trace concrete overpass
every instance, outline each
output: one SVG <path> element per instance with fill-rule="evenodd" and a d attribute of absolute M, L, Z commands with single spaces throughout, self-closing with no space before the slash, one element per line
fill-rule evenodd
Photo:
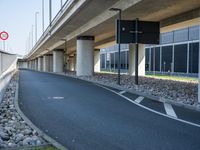
<path fill-rule="evenodd" d="M 147 21 L 161 21 L 161 32 L 165 32 L 193 25 L 200 24 L 200 0 L 156 0 L 108 0 L 69 0 L 55 18 L 29 54 L 25 58 L 29 68 L 44 71 L 63 72 L 63 66 L 66 62 L 68 70 L 76 70 L 77 75 L 92 75 L 94 71 L 98 72 L 100 69 L 100 56 L 99 49 L 115 43 L 115 20 L 117 16 L 116 12 L 109 11 L 109 8 L 115 7 L 122 9 L 122 18 L 131 20 L 136 18 Z M 145 71 L 145 56 L 144 45 L 139 45 L 139 75 L 144 75 Z M 133 76 L 135 71 L 134 66 L 134 45 L 130 44 L 129 67 L 129 74 Z"/>

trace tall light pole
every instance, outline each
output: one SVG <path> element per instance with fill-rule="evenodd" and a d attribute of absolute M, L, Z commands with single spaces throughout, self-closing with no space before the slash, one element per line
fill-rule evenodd
<path fill-rule="evenodd" d="M 35 45 L 37 41 L 37 16 L 39 13 L 40 12 L 35 12 Z"/>
<path fill-rule="evenodd" d="M 110 11 L 113 11 L 118 12 L 118 22 L 119 20 L 118 25 L 118 34 L 117 32 L 118 36 L 118 77 L 117 84 L 120 85 L 120 77 L 121 63 L 121 53 L 120 55 L 121 51 L 121 34 L 120 36 L 121 28 L 121 17 L 122 19 L 121 14 L 122 10 L 118 8 L 110 8 Z"/>
<path fill-rule="evenodd" d="M 42 30 L 44 34 L 44 0 L 42 0 Z"/>
<path fill-rule="evenodd" d="M 61 5 L 61 9 L 62 9 L 63 3 L 63 2 L 64 1 L 60 0 Z"/>
<path fill-rule="evenodd" d="M 34 29 L 34 25 L 32 25 L 31 38 L 31 50 L 33 47 L 33 35 Z"/>
<path fill-rule="evenodd" d="M 49 26 L 51 26 L 52 14 L 52 0 L 49 0 Z"/>

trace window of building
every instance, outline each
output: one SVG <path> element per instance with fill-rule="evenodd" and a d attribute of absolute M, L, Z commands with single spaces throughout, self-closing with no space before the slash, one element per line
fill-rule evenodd
<path fill-rule="evenodd" d="M 184 28 L 186 29 L 182 29 L 174 31 L 174 42 L 183 42 L 188 40 L 188 28 Z"/>
<path fill-rule="evenodd" d="M 162 49 L 162 64 L 161 64 L 162 66 L 161 70 L 164 72 L 171 72 L 172 68 L 171 69 L 172 59 L 172 48 L 174 47 L 170 46 L 163 46 Z"/>
<path fill-rule="evenodd" d="M 165 32 L 167 33 L 162 33 L 161 36 L 161 43 L 164 44 L 173 43 L 173 32 Z"/>
<path fill-rule="evenodd" d="M 150 49 L 151 48 L 146 48 L 145 51 L 145 71 L 149 71 L 150 67 L 150 60 L 149 55 L 150 57 L 150 51 L 149 53 Z"/>
<path fill-rule="evenodd" d="M 126 69 L 126 58 L 125 51 L 122 51 L 120 56 L 121 60 L 121 69 Z"/>
<path fill-rule="evenodd" d="M 104 69 L 105 69 L 105 54 L 101 54 L 101 68 Z"/>
<path fill-rule="evenodd" d="M 174 72 L 179 72 L 186 73 L 187 71 L 187 44 L 183 44 L 179 45 L 175 45 L 174 48 Z"/>
<path fill-rule="evenodd" d="M 190 43 L 189 46 L 189 73 L 198 73 L 198 65 L 199 61 L 198 63 L 199 57 L 199 43 Z"/>
<path fill-rule="evenodd" d="M 191 41 L 200 39 L 199 38 L 199 26 L 192 26 L 194 27 L 190 27 L 189 30 L 189 40 Z"/>
<path fill-rule="evenodd" d="M 115 58 L 114 53 L 112 53 L 110 54 L 111 60 L 111 69 L 114 69 L 115 65 Z"/>

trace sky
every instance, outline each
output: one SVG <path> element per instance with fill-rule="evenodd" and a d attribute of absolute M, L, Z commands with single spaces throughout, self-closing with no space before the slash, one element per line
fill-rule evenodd
<path fill-rule="evenodd" d="M 35 13 L 38 12 L 40 13 L 37 16 L 37 40 L 42 34 L 42 0 L 0 0 L 0 32 L 4 31 L 8 32 L 9 35 L 9 39 L 5 41 L 5 51 L 12 53 L 23 55 L 28 53 L 30 50 L 32 38 L 32 26 L 34 26 L 33 29 L 33 46 L 35 43 Z M 49 23 L 49 0 L 44 0 L 45 5 L 44 6 L 44 24 L 45 30 Z M 55 16 L 61 7 L 61 0 L 52 0 L 52 19 Z M 4 49 L 4 45 L 2 40 L 0 40 L 0 49 Z M 64 4 L 66 0 L 62 0 L 63 5 Z"/>

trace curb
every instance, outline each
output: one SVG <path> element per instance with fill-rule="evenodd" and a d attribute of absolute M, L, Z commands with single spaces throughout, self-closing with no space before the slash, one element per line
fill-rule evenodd
<path fill-rule="evenodd" d="M 44 145 L 36 146 L 23 146 L 11 148 L 4 148 L 0 150 L 34 150 L 44 148 L 52 145 L 50 144 L 42 144 Z"/>
<path fill-rule="evenodd" d="M 75 78 L 73 79 L 78 79 L 80 80 L 89 82 L 97 84 L 104 86 L 110 87 L 113 88 L 120 90 L 122 90 L 133 94 L 142 96 L 155 101 L 159 101 L 159 102 L 171 104 L 176 106 L 188 109 L 193 110 L 200 112 L 200 107 L 197 107 L 189 105 L 179 102 L 178 102 L 168 99 L 160 97 L 147 94 L 142 92 L 136 91 L 132 91 L 132 90 L 121 87 L 115 87 L 111 85 L 107 85 L 102 83 L 89 80 L 85 79 L 83 79 L 65 74 L 63 74 L 51 72 L 37 71 L 38 70 L 25 69 L 28 70 L 37 72 L 46 73 L 57 75 L 68 77 Z"/>
<path fill-rule="evenodd" d="M 33 124 L 24 114 L 19 107 L 18 99 L 19 85 L 19 74 L 18 74 L 16 86 L 15 96 L 14 100 L 14 104 L 16 109 L 19 114 L 23 119 L 30 127 L 36 131 L 37 131 L 37 133 L 47 141 L 60 150 L 68 150 L 67 148 L 62 145 L 52 138 L 50 137 L 45 133 Z"/>

